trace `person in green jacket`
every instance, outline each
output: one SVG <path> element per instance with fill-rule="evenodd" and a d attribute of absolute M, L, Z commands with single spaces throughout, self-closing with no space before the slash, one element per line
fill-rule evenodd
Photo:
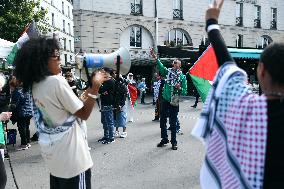
<path fill-rule="evenodd" d="M 157 145 L 157 147 L 162 147 L 169 143 L 167 132 L 167 125 L 166 125 L 168 114 L 169 116 L 169 120 L 171 131 L 171 142 L 173 150 L 177 150 L 176 130 L 177 124 L 177 118 L 179 110 L 179 95 L 187 95 L 187 81 L 185 76 L 180 69 L 181 65 L 181 60 L 174 60 L 172 64 L 172 68 L 166 68 L 157 57 L 152 48 L 151 50 L 151 55 L 157 62 L 158 69 L 161 75 L 166 78 L 165 83 L 163 89 L 161 101 L 161 115 L 160 120 L 161 136 L 162 140 Z"/>

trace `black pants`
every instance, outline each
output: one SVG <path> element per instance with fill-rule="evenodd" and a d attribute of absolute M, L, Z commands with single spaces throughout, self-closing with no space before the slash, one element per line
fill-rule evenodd
<path fill-rule="evenodd" d="M 65 178 L 61 178 L 50 175 L 50 189 L 91 189 L 91 169 L 88 169 L 88 170 L 74 177 L 66 179 Z"/>
<path fill-rule="evenodd" d="M 200 97 L 199 93 L 196 91 L 195 97 L 195 101 L 194 105 L 197 106 L 199 97 Z"/>
<path fill-rule="evenodd" d="M 20 117 L 22 118 L 18 118 L 17 125 L 18 129 L 21 139 L 21 145 L 27 145 L 27 143 L 30 143 L 30 132 L 29 128 L 30 122 L 31 117 Z"/>
<path fill-rule="evenodd" d="M 160 116 L 160 106 L 161 102 L 160 104 L 161 99 L 160 98 L 162 97 L 159 97 L 156 102 L 155 109 L 155 118 L 153 119 L 158 120 L 159 120 Z"/>
<path fill-rule="evenodd" d="M 142 92 L 141 95 L 141 104 L 145 104 L 145 96 L 146 92 Z"/>
<path fill-rule="evenodd" d="M 2 157 L 1 151 L 0 153 L 0 189 L 4 189 L 6 184 L 7 178 L 6 172 L 4 164 Z"/>
<path fill-rule="evenodd" d="M 180 107 L 171 105 L 170 102 L 167 101 L 162 98 L 161 99 L 161 106 L 160 123 L 161 133 L 161 137 L 163 141 L 167 141 L 168 140 L 167 129 L 167 117 L 169 117 L 170 128 L 171 132 L 171 143 L 173 144 L 177 144 L 176 137 L 177 118 L 179 110 L 179 108 Z"/>

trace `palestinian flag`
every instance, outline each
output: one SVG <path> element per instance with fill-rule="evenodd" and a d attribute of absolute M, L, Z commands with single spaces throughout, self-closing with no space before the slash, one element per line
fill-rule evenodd
<path fill-rule="evenodd" d="M 23 44 L 31 38 L 34 38 L 39 36 L 39 33 L 36 26 L 36 23 L 33 21 L 32 23 L 25 27 L 25 28 L 21 36 L 17 41 L 9 55 L 8 54 L 7 61 L 8 65 L 13 65 L 13 62 L 15 57 L 18 50 L 19 49 L 21 48 Z"/>
<path fill-rule="evenodd" d="M 136 106 L 135 105 L 135 103 L 138 97 L 137 92 L 137 88 L 133 85 L 129 83 L 128 86 L 127 84 L 130 99 L 132 107 Z"/>
<path fill-rule="evenodd" d="M 211 84 L 218 69 L 218 65 L 215 53 L 213 48 L 210 44 L 207 48 L 195 63 L 189 70 L 189 73 L 196 88 L 203 102 L 205 101 L 210 88 L 211 88 Z"/>

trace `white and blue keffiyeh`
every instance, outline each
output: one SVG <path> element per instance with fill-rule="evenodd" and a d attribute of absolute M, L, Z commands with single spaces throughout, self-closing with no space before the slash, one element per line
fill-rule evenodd
<path fill-rule="evenodd" d="M 33 100 L 33 107 L 34 119 L 36 124 L 37 130 L 39 134 L 39 143 L 47 145 L 51 145 L 55 142 L 59 140 L 75 125 L 76 121 L 78 121 L 76 117 L 71 115 L 62 125 L 52 127 L 48 127 L 46 123 L 45 123 L 42 115 L 39 109 L 35 104 Z"/>
<path fill-rule="evenodd" d="M 200 176 L 202 188 L 219 189 L 261 189 L 263 182 L 267 132 L 267 106 L 266 97 L 254 94 L 247 84 L 247 76 L 245 72 L 232 63 L 225 63 L 219 70 L 212 87 L 208 95 L 202 111 L 200 119 L 197 123 L 192 132 L 193 135 L 203 140 L 206 147 L 206 154 L 204 163 L 202 167 Z"/>

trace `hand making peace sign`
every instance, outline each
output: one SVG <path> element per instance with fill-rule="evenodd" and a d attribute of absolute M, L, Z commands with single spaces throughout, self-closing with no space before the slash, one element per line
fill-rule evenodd
<path fill-rule="evenodd" d="M 206 21 L 210 19 L 213 19 L 218 20 L 220 12 L 221 9 L 224 2 L 224 0 L 214 0 L 212 4 L 209 5 L 209 7 L 206 12 Z"/>

